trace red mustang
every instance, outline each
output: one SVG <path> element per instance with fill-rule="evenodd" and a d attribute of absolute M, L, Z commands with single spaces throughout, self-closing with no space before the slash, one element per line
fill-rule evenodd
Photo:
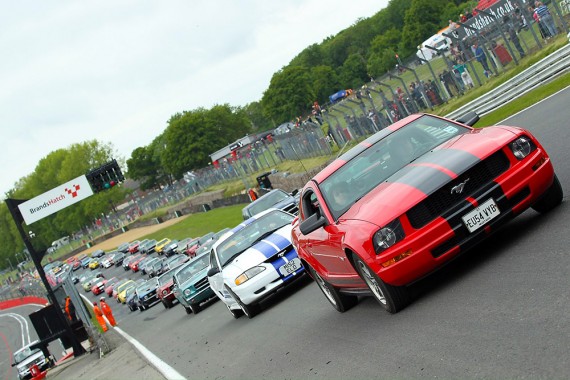
<path fill-rule="evenodd" d="M 343 312 L 357 303 L 357 294 L 372 294 L 388 312 L 395 313 L 410 303 L 410 292 L 406 286 L 440 267 L 448 261 L 486 238 L 507 221 L 530 207 L 539 212 L 547 212 L 562 202 L 563 192 L 547 152 L 528 131 L 517 127 L 499 126 L 477 129 L 470 128 L 480 118 L 473 112 L 462 118 L 465 124 L 429 115 L 412 115 L 375 134 L 337 159 L 308 182 L 302 190 L 299 217 L 293 224 L 293 243 L 302 261 L 326 297 L 337 310 Z"/>

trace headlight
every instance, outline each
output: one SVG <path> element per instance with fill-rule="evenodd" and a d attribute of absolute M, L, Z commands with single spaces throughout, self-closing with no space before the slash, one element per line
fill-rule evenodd
<path fill-rule="evenodd" d="M 528 137 L 523 136 L 519 138 L 513 142 L 509 145 L 515 157 L 519 160 L 523 159 L 536 149 L 536 147 Z"/>
<path fill-rule="evenodd" d="M 163 295 L 167 295 L 168 293 L 168 291 L 167 290 L 163 290 L 162 293 Z"/>
<path fill-rule="evenodd" d="M 184 294 L 187 298 L 189 296 L 193 293 L 193 289 L 191 288 L 184 290 Z"/>
<path fill-rule="evenodd" d="M 255 266 L 257 267 L 250 268 L 235 279 L 235 285 L 239 285 L 245 282 L 264 271 L 266 268 L 262 266 Z"/>
<path fill-rule="evenodd" d="M 382 228 L 375 233 L 373 237 L 373 245 L 376 253 L 378 254 L 392 246 L 402 239 L 404 236 L 404 232 L 398 218 L 387 225 L 386 227 Z"/>

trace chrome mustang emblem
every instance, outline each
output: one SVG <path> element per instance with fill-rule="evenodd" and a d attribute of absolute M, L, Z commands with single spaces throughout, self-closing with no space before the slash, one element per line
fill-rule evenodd
<path fill-rule="evenodd" d="M 460 183 L 457 185 L 451 188 L 451 194 L 461 194 L 463 191 L 466 184 L 469 180 L 469 178 L 467 178 L 464 182 Z"/>

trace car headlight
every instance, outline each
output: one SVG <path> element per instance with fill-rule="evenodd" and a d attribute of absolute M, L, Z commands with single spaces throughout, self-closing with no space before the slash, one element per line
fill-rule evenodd
<path fill-rule="evenodd" d="M 373 237 L 373 246 L 375 250 L 376 254 L 378 254 L 394 245 L 399 241 L 403 239 L 405 235 L 402 227 L 398 218 L 376 232 Z"/>
<path fill-rule="evenodd" d="M 193 288 L 189 288 L 185 290 L 183 291 L 185 292 L 183 292 L 186 297 L 188 297 L 194 293 L 194 289 Z"/>
<path fill-rule="evenodd" d="M 509 145 L 509 146 L 513 153 L 515 157 L 519 160 L 523 159 L 536 149 L 536 147 L 532 141 L 528 137 L 524 136 L 517 139 Z"/>
<path fill-rule="evenodd" d="M 246 271 L 240 275 L 235 279 L 235 285 L 239 285 L 244 283 L 253 277 L 263 272 L 266 268 L 262 266 L 258 266 L 251 268 Z"/>

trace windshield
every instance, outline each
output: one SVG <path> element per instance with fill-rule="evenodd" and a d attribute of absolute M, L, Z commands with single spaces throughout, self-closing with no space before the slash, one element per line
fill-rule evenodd
<path fill-rule="evenodd" d="M 177 272 L 176 277 L 178 283 L 181 284 L 188 280 L 192 276 L 204 269 L 209 265 L 209 255 L 204 255 L 199 257 L 187 265 Z"/>
<path fill-rule="evenodd" d="M 167 283 L 172 280 L 173 275 L 172 273 L 168 273 L 164 275 L 163 275 L 158 278 L 158 282 L 159 286 L 161 286 Z"/>
<path fill-rule="evenodd" d="M 289 194 L 281 190 L 277 190 L 269 193 L 264 196 L 259 198 L 256 202 L 249 207 L 249 214 L 252 216 L 262 211 L 266 210 L 276 204 L 289 197 Z"/>
<path fill-rule="evenodd" d="M 469 129 L 455 123 L 430 116 L 424 115 L 411 123 L 386 136 L 352 159 L 323 181 L 319 186 L 329 208 L 335 220 L 347 211 L 354 203 L 404 167 L 444 142 L 456 136 L 469 132 Z"/>
<path fill-rule="evenodd" d="M 19 363 L 23 361 L 27 358 L 35 354 L 41 350 L 39 348 L 32 350 L 28 347 L 26 347 L 20 351 L 15 353 L 14 357 L 15 363 Z"/>
<path fill-rule="evenodd" d="M 222 267 L 223 267 L 237 256 L 257 242 L 263 239 L 284 226 L 291 224 L 294 217 L 291 215 L 280 210 L 273 210 L 250 223 L 245 225 L 241 230 L 237 231 L 222 242 L 216 249 L 217 256 Z"/>

